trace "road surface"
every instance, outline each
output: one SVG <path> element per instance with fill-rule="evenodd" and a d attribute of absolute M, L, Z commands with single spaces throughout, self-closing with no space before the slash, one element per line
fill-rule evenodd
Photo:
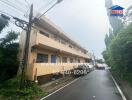
<path fill-rule="evenodd" d="M 57 92 L 53 94 L 45 99 L 43 100 L 122 100 L 121 96 L 113 81 L 109 72 L 110 71 L 104 70 L 96 70 L 92 72 L 85 76 L 81 77 L 76 81 L 68 86 Z M 92 97 L 94 96 L 95 98 Z"/>

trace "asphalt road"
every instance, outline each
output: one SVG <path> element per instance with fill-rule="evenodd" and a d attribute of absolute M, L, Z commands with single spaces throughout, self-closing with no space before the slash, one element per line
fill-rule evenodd
<path fill-rule="evenodd" d="M 73 83 L 59 91 L 53 94 L 45 99 L 44 100 L 122 100 L 121 96 L 118 91 L 118 90 L 115 85 L 113 81 L 109 72 L 105 70 L 96 70 L 92 72 L 87 75 L 82 77 Z M 94 99 L 93 96 L 97 97 Z"/>

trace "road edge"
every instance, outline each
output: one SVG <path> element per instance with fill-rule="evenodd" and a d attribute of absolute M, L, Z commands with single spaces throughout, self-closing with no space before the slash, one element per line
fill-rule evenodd
<path fill-rule="evenodd" d="M 43 100 L 54 94 L 59 91 L 68 86 L 77 81 L 79 78 L 78 78 L 76 79 L 75 79 L 69 83 L 60 88 L 53 92 L 42 98 L 39 100 Z"/>
<path fill-rule="evenodd" d="M 111 75 L 112 79 L 118 90 L 123 100 L 127 100 L 125 96 L 120 87 L 117 83 L 112 74 Z M 111 73 L 110 70 L 109 72 Z"/>

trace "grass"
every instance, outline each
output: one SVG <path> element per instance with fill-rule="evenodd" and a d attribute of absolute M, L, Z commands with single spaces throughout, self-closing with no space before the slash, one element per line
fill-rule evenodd
<path fill-rule="evenodd" d="M 29 81 L 27 82 L 26 87 L 27 88 L 23 88 L 21 91 L 19 88 L 19 83 L 20 77 L 16 77 L 12 79 L 10 79 L 6 81 L 1 84 L 0 85 L 0 100 L 38 100 L 43 96 L 45 95 L 43 91 L 40 89 L 38 85 L 33 82 Z"/>

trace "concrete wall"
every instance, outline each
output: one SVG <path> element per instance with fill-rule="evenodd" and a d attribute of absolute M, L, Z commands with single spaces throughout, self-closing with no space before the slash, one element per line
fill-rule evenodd
<path fill-rule="evenodd" d="M 64 71 L 73 69 L 75 65 L 76 67 L 78 64 L 85 63 L 85 59 L 89 58 L 88 57 L 88 55 L 80 51 L 82 50 L 78 48 L 77 49 L 75 45 L 73 48 L 70 48 L 68 43 L 64 44 L 63 44 L 58 40 L 55 39 L 53 35 L 49 32 L 41 28 L 35 27 L 37 28 L 32 28 L 30 40 L 30 46 L 29 44 L 30 49 L 29 50 L 29 57 L 28 62 L 27 73 L 26 73 L 29 79 L 32 80 L 36 79 L 37 76 L 45 75 L 49 74 L 56 73 Z M 20 60 L 22 60 L 23 56 L 25 43 L 26 33 L 23 31 L 20 36 L 20 51 L 19 49 L 20 56 Z M 37 53 L 48 54 L 48 63 L 36 63 Z M 51 55 L 54 54 L 57 56 L 57 63 L 55 64 L 51 64 Z M 43 31 L 50 34 L 49 38 L 39 33 L 39 30 Z M 67 57 L 67 63 L 62 63 L 62 56 Z M 70 63 L 70 58 L 73 58 L 74 63 Z M 78 59 L 80 60 L 80 63 L 77 63 Z"/>

